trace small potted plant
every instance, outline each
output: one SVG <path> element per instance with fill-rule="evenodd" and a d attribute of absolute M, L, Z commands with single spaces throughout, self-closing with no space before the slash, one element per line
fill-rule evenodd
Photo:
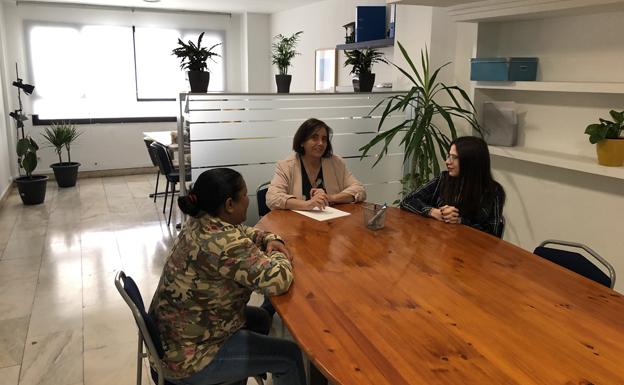
<path fill-rule="evenodd" d="M 343 66 L 347 67 L 349 65 L 353 66 L 350 73 L 356 75 L 358 79 L 353 79 L 354 89 L 355 92 L 371 92 L 375 81 L 375 74 L 371 72 L 373 64 L 380 62 L 388 64 L 382 53 L 375 49 L 365 49 L 363 50 L 359 50 L 345 51 L 346 59 Z"/>
<path fill-rule="evenodd" d="M 51 127 L 47 127 L 42 135 L 50 144 L 54 149 L 60 162 L 50 165 L 54 172 L 55 178 L 59 187 L 72 187 L 76 185 L 78 169 L 81 163 L 71 161 L 71 145 L 81 134 L 73 124 L 63 123 L 54 123 Z M 63 162 L 62 157 L 63 147 L 67 151 L 68 162 Z"/>
<path fill-rule="evenodd" d="M 9 113 L 10 117 L 14 119 L 16 124 L 17 136 L 16 150 L 20 176 L 15 179 L 19 194 L 22 200 L 25 205 L 34 205 L 44 203 L 48 177 L 43 175 L 33 175 L 32 173 L 37 165 L 37 155 L 36 153 L 39 148 L 36 142 L 29 136 L 25 135 L 24 122 L 29 119 L 23 113 L 21 98 L 22 89 L 26 95 L 31 95 L 35 87 L 32 85 L 24 83 L 17 71 L 17 62 L 16 64 L 16 72 L 17 80 L 11 84 L 17 88 L 18 94 L 18 109 Z M 25 175 L 22 175 L 22 170 L 24 170 Z"/>
<path fill-rule="evenodd" d="M 279 34 L 274 37 L 275 41 L 272 45 L 272 63 L 278 67 L 279 74 L 275 75 L 278 93 L 289 93 L 292 76 L 288 74 L 288 69 L 291 65 L 291 62 L 294 57 L 299 54 L 295 49 L 300 37 L 303 31 L 299 31 L 289 37 Z"/>
<path fill-rule="evenodd" d="M 606 166 L 622 166 L 624 163 L 624 111 L 618 112 L 611 109 L 610 114 L 614 121 L 607 120 L 600 118 L 600 123 L 592 124 L 586 126 L 585 133 L 589 135 L 589 142 L 596 145 L 598 164 Z"/>
<path fill-rule="evenodd" d="M 18 140 L 17 145 L 17 152 L 19 165 L 24 171 L 26 175 L 18 177 L 15 179 L 21 199 L 25 205 L 34 205 L 43 203 L 45 199 L 47 182 L 48 177 L 43 175 L 33 175 L 32 173 L 37 166 L 37 155 L 36 153 L 39 148 L 35 141 L 29 135 Z"/>
<path fill-rule="evenodd" d="M 197 44 L 189 40 L 187 44 L 178 38 L 178 43 L 179 47 L 172 50 L 172 54 L 181 59 L 180 69 L 188 69 L 188 77 L 192 93 L 206 93 L 208 88 L 210 77 L 210 73 L 207 66 L 207 59 L 211 59 L 212 61 L 216 62 L 212 57 L 222 57 L 213 50 L 222 43 L 218 43 L 209 48 L 200 46 L 205 32 L 202 32 L 199 36 Z"/>

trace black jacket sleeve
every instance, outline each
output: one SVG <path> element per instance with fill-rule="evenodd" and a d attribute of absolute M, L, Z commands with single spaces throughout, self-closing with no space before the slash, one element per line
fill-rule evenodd
<path fill-rule="evenodd" d="M 432 208 L 437 207 L 437 202 L 440 192 L 440 184 L 442 177 L 438 176 L 409 194 L 401 201 L 400 206 L 402 209 L 426 216 Z"/>

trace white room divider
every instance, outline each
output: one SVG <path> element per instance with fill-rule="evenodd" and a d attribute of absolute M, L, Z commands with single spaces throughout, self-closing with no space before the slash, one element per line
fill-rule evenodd
<path fill-rule="evenodd" d="M 396 94 L 381 93 L 308 94 L 180 94 L 181 114 L 178 126 L 190 132 L 191 165 L 193 181 L 203 170 L 219 167 L 230 167 L 240 172 L 246 180 L 250 197 L 247 223 L 254 224 L 259 219 L 255 194 L 257 186 L 272 179 L 276 161 L 288 157 L 292 152 L 292 140 L 295 132 L 302 122 L 312 117 L 325 121 L 333 130 L 332 142 L 334 153 L 344 158 L 349 169 L 366 187 L 369 202 L 390 203 L 396 199 L 401 188 L 403 150 L 396 142 L 391 146 L 386 156 L 372 169 L 381 145 L 362 160 L 359 149 L 370 141 L 376 134 L 382 111 L 381 107 L 371 113 L 373 107 L 385 98 Z M 387 119 L 384 128 L 393 127 L 405 119 L 405 114 L 400 112 Z"/>

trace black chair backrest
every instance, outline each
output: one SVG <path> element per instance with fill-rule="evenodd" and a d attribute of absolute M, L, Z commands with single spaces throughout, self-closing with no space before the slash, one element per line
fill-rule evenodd
<path fill-rule="evenodd" d="M 535 254 L 585 277 L 608 287 L 612 287 L 612 279 L 583 255 L 579 253 L 571 251 L 542 246 L 538 246 L 534 251 Z"/>
<path fill-rule="evenodd" d="M 154 151 L 151 147 L 151 144 L 154 143 L 154 140 L 148 138 L 144 138 L 144 141 L 153 166 L 158 166 L 158 161 L 156 155 Z"/>
<path fill-rule="evenodd" d="M 265 215 L 271 211 L 267 205 L 266 202 L 266 196 L 268 189 L 269 182 L 268 184 L 268 182 L 261 185 L 257 188 L 256 193 L 257 203 L 259 216 L 261 217 Z"/>
<path fill-rule="evenodd" d="M 143 300 L 137 285 L 133 279 L 122 272 L 120 272 L 120 278 L 123 284 L 123 289 L 128 297 L 136 307 L 136 309 L 132 309 L 137 325 L 142 333 L 144 339 L 146 339 L 145 333 L 140 324 L 141 320 L 137 318 L 136 310 L 139 314 L 147 330 L 148 336 L 151 340 L 158 355 L 158 359 L 164 357 L 164 351 L 156 323 L 150 315 L 146 311 Z"/>
<path fill-rule="evenodd" d="M 158 165 L 161 173 L 165 175 L 170 175 L 173 171 L 173 166 L 171 158 L 170 158 L 166 149 L 163 145 L 157 142 L 151 143 L 151 148 L 154 149 L 155 154 L 157 158 Z"/>

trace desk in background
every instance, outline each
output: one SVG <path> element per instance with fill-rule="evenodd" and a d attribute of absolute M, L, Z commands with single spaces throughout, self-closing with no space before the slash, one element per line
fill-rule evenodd
<path fill-rule="evenodd" d="M 163 145 L 166 146 L 173 162 L 176 167 L 178 162 L 177 158 L 178 148 L 178 143 L 173 143 L 171 134 L 173 133 L 177 135 L 177 131 L 155 131 L 153 132 L 143 132 L 144 138 L 150 139 Z M 184 149 L 186 165 L 190 165 L 191 161 L 190 154 L 190 145 L 186 144 Z"/>
<path fill-rule="evenodd" d="M 289 293 L 271 300 L 297 342 L 328 379 L 340 385 L 463 384 L 521 385 L 540 384 L 624 384 L 624 296 L 499 239 L 465 226 L 445 224 L 394 208 L 388 210 L 385 229 L 373 231 L 364 228 L 360 205 L 341 205 L 339 209 L 349 211 L 352 215 L 327 222 L 318 222 L 290 211 L 276 210 L 263 217 L 257 227 L 280 234 L 294 255 L 294 281 Z"/>

